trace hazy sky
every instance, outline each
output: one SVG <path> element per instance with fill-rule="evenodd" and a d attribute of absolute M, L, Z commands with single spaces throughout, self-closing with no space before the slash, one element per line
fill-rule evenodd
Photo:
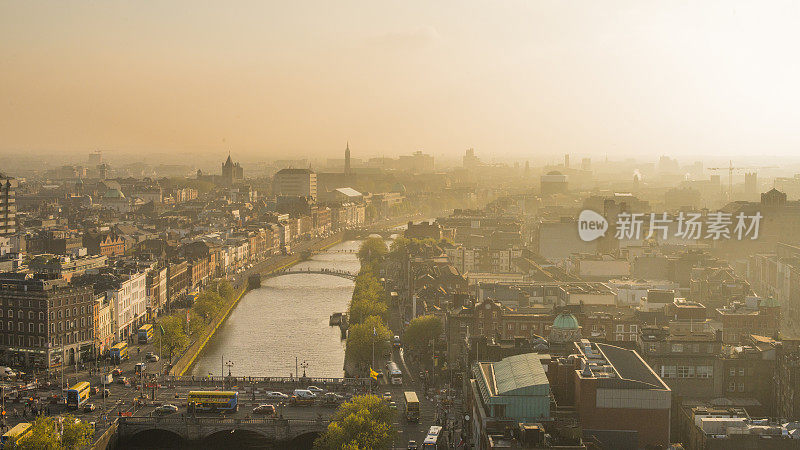
<path fill-rule="evenodd" d="M 43 150 L 84 153 L 97 148 L 120 151 L 232 152 L 276 157 L 338 155 L 349 138 L 355 156 L 408 153 L 419 148 L 435 154 L 459 154 L 471 146 L 482 156 L 593 155 L 676 155 L 741 158 L 800 154 L 800 1 L 536 1 L 329 1 L 72 1 L 0 0 L 0 151 Z"/>

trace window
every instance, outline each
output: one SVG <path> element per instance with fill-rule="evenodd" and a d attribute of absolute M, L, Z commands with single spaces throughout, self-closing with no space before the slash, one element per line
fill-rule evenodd
<path fill-rule="evenodd" d="M 697 353 L 699 353 L 700 349 L 700 344 L 698 343 L 693 343 L 692 346 L 692 352 Z"/>
<path fill-rule="evenodd" d="M 523 331 L 527 330 L 527 325 L 525 324 L 521 324 L 520 327 L 521 330 Z"/>
<path fill-rule="evenodd" d="M 656 352 L 658 348 L 657 344 L 655 343 L 650 343 L 648 346 L 649 352 Z"/>
<path fill-rule="evenodd" d="M 598 326 L 595 324 L 593 324 L 592 327 L 592 331 L 596 331 L 595 332 L 598 330 Z"/>
<path fill-rule="evenodd" d="M 636 341 L 637 335 L 635 334 L 630 334 L 629 336 L 629 340 L 632 341 Z"/>
<path fill-rule="evenodd" d="M 729 391 L 727 392 L 734 392 L 736 388 L 736 382 L 732 380 L 732 381 L 729 382 L 727 390 Z"/>
<path fill-rule="evenodd" d="M 713 366 L 697 366 L 695 371 L 697 379 L 698 378 L 711 378 L 713 375 Z"/>
<path fill-rule="evenodd" d="M 23 322 L 18 322 L 17 331 L 19 332 L 23 332 L 24 330 L 24 326 Z"/>
<path fill-rule="evenodd" d="M 671 351 L 675 353 L 679 353 L 683 352 L 683 344 L 672 344 L 671 349 Z"/>
<path fill-rule="evenodd" d="M 735 367 L 731 367 L 729 370 L 729 376 L 734 377 L 732 376 L 736 376 L 736 369 Z"/>
<path fill-rule="evenodd" d="M 745 391 L 745 387 L 744 383 L 739 383 L 738 386 L 738 390 L 739 392 L 743 392 Z"/>
<path fill-rule="evenodd" d="M 745 369 L 746 368 L 743 367 L 739 368 L 739 376 L 745 376 Z"/>
<path fill-rule="evenodd" d="M 675 378 L 676 376 L 676 366 L 662 366 L 661 371 L 661 377 L 664 378 Z"/>
<path fill-rule="evenodd" d="M 39 324 L 39 333 L 42 334 L 44 333 L 45 329 L 45 328 L 44 324 Z"/>
<path fill-rule="evenodd" d="M 13 318 L 14 317 L 13 312 L 13 310 L 9 309 L 8 312 L 8 316 L 9 318 Z"/>
<path fill-rule="evenodd" d="M 7 326 L 8 324 L 8 331 L 13 331 L 13 323 L 12 321 L 8 321 Z"/>
<path fill-rule="evenodd" d="M 39 320 L 44 320 L 44 314 L 43 312 L 39 312 Z"/>
<path fill-rule="evenodd" d="M 638 328 L 637 325 L 633 324 L 631 325 L 630 326 L 630 332 L 632 333 L 636 333 L 638 332 Z"/>
<path fill-rule="evenodd" d="M 680 378 L 694 378 L 694 366 L 677 366 L 677 377 Z"/>
<path fill-rule="evenodd" d="M 618 341 L 623 341 L 624 339 L 624 335 L 622 334 L 616 334 L 616 336 L 615 340 Z"/>
<path fill-rule="evenodd" d="M 34 315 L 33 311 L 29 311 L 28 314 L 28 318 L 29 320 L 33 320 L 34 319 Z"/>
<path fill-rule="evenodd" d="M 24 316 L 24 314 L 22 310 L 18 310 L 17 318 L 20 319 L 22 319 Z"/>
<path fill-rule="evenodd" d="M 28 326 L 28 331 L 29 333 L 33 333 L 34 331 L 34 325 L 33 323 L 29 323 Z"/>
<path fill-rule="evenodd" d="M 507 329 L 509 330 L 513 330 L 514 328 L 512 323 L 508 323 L 507 325 Z"/>
<path fill-rule="evenodd" d="M 620 324 L 616 325 L 616 332 L 619 333 L 623 333 L 624 331 L 624 325 Z"/>

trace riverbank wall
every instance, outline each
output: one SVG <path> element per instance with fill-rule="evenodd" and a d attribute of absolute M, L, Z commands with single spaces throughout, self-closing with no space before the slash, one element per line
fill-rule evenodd
<path fill-rule="evenodd" d="M 222 311 L 211 323 L 204 327 L 198 338 L 193 342 L 189 346 L 173 365 L 169 372 L 170 376 L 182 376 L 190 372 L 195 362 L 201 355 L 206 346 L 214 336 L 219 328 L 238 304 L 241 299 L 248 290 L 247 283 L 241 283 L 241 287 L 237 291 L 237 295 L 224 307 Z M 284 256 L 271 261 L 265 261 L 256 265 L 253 269 L 242 275 L 242 279 L 246 280 L 248 276 L 258 273 L 264 275 L 286 269 L 302 261 L 302 256 L 298 254 Z M 313 251 L 322 251 L 342 242 L 344 233 L 337 233 L 332 236 L 324 239 L 307 249 Z"/>

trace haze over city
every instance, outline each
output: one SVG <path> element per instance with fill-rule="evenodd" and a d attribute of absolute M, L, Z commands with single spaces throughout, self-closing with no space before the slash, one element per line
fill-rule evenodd
<path fill-rule="evenodd" d="M 476 1 L 168 1 L 0 0 L 0 448 L 23 450 L 279 449 L 284 450 L 556 450 L 797 450 L 800 446 L 800 62 L 800 2 L 618 0 L 555 2 L 540 0 Z"/>
<path fill-rule="evenodd" d="M 0 153 L 84 154 L 95 149 L 138 155 L 219 155 L 231 151 L 245 158 L 276 158 L 289 154 L 312 158 L 339 155 L 347 139 L 365 156 L 394 156 L 420 149 L 440 157 L 455 157 L 471 146 L 492 158 L 526 158 L 549 162 L 566 152 L 595 157 L 696 156 L 712 159 L 750 159 L 754 153 L 793 160 L 800 143 L 797 133 L 800 65 L 793 55 L 800 36 L 800 5 L 790 1 L 764 4 L 744 1 L 671 2 L 608 1 L 602 2 L 461 1 L 351 2 L 115 2 L 4 1 L 0 6 L 0 54 L 4 63 L 0 76 Z"/>

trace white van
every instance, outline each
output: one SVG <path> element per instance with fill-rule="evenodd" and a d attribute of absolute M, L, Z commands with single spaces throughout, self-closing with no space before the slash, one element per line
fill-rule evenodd
<path fill-rule="evenodd" d="M 293 395 L 297 397 L 298 398 L 304 398 L 311 399 L 316 398 L 316 394 L 309 390 L 305 389 L 295 389 L 293 393 Z"/>

